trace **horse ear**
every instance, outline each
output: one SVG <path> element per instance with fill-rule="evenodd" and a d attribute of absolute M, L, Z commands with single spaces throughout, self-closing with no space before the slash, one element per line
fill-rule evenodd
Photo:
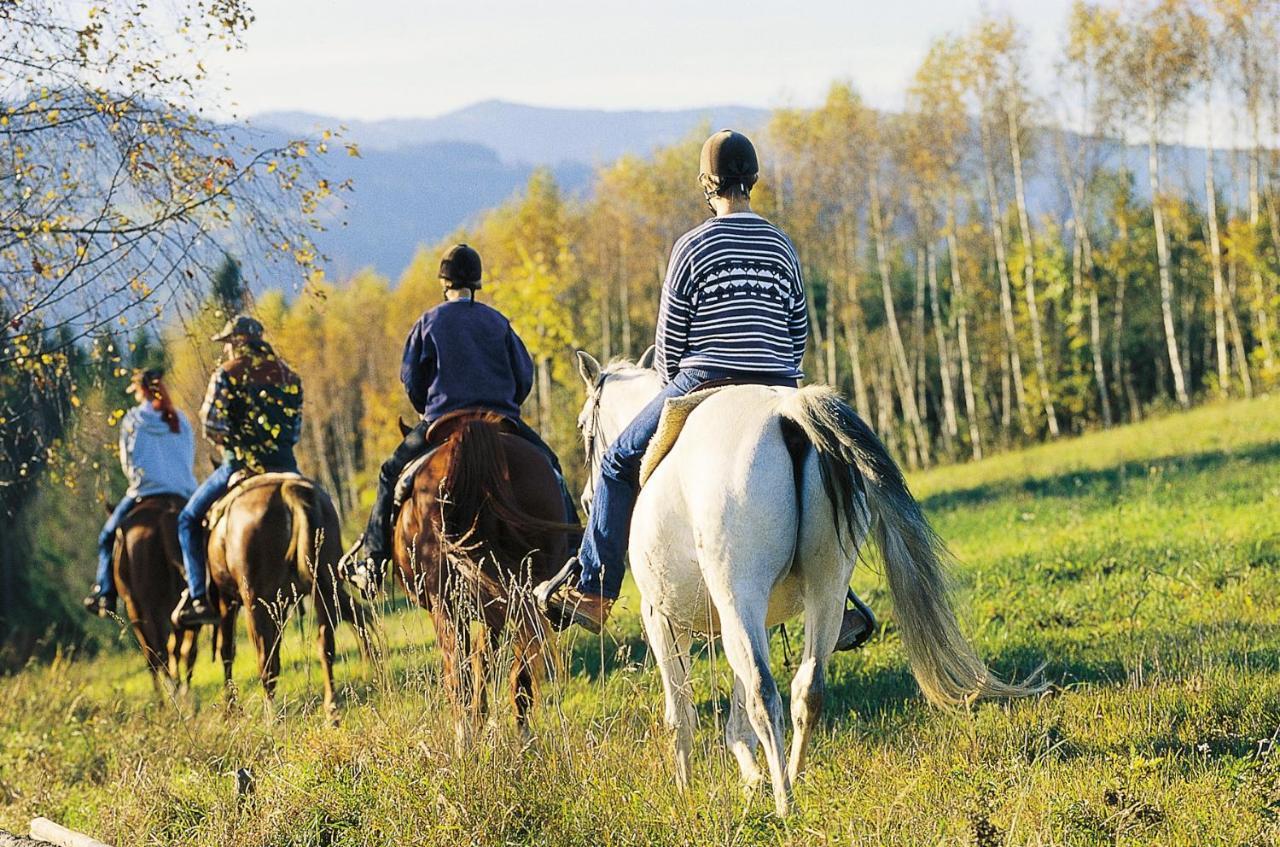
<path fill-rule="evenodd" d="M 579 373 L 588 387 L 594 388 L 599 378 L 601 371 L 601 366 L 599 362 L 588 353 L 582 350 L 577 350 L 576 355 Z"/>
<path fill-rule="evenodd" d="M 653 369 L 656 352 L 656 346 L 652 345 L 647 348 L 637 362 L 638 367 L 645 369 Z"/>
<path fill-rule="evenodd" d="M 412 428 L 404 422 L 403 418 L 398 416 L 398 424 L 402 437 L 406 437 L 412 429 Z"/>

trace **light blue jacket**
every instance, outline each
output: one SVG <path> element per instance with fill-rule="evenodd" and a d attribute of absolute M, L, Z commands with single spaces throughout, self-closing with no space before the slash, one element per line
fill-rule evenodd
<path fill-rule="evenodd" d="M 179 432 L 172 432 L 160 413 L 147 402 L 128 410 L 120 425 L 119 449 L 121 465 L 129 484 L 126 496 L 135 498 L 161 494 L 175 494 L 188 498 L 197 486 L 192 470 L 194 458 L 194 436 L 188 421 L 181 411 L 177 411 Z"/>

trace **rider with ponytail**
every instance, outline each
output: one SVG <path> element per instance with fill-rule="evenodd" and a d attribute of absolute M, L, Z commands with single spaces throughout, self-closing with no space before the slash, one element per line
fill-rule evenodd
<path fill-rule="evenodd" d="M 83 602 L 87 611 L 100 617 L 115 611 L 116 593 L 111 567 L 115 534 L 134 505 L 145 497 L 168 494 L 188 497 L 197 485 L 192 470 L 194 454 L 194 439 L 191 427 L 183 413 L 175 408 L 160 370 L 135 370 L 128 390 L 138 404 L 126 413 L 120 423 L 119 452 L 121 466 L 128 483 L 128 488 L 98 537 L 98 561 L 96 577 L 92 592 Z"/>

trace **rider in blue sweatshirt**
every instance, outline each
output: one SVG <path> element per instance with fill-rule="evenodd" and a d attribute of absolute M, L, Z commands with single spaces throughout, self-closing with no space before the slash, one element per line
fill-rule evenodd
<path fill-rule="evenodd" d="M 565 502 L 566 522 L 577 523 L 576 509 L 565 485 L 558 458 L 541 437 L 520 418 L 520 407 L 532 389 L 533 363 L 526 347 L 501 312 L 475 300 L 475 291 L 481 288 L 482 269 L 479 254 L 466 244 L 457 244 L 447 252 L 441 262 L 439 276 L 444 286 L 445 301 L 424 313 L 407 336 L 400 377 L 420 420 L 381 469 L 375 502 L 364 534 L 343 557 L 339 572 L 367 592 L 380 584 L 390 553 L 394 488 L 405 467 L 428 449 L 426 438 L 430 425 L 448 413 L 463 410 L 485 410 L 500 414 L 511 422 L 520 436 L 543 451 L 559 478 Z"/>

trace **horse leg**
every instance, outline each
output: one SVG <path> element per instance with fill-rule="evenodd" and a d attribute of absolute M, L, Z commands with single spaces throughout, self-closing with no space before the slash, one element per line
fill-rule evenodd
<path fill-rule="evenodd" d="M 313 585 L 312 594 L 318 632 L 317 636 L 322 670 L 324 694 L 324 707 L 327 718 L 335 726 L 337 722 L 337 710 L 333 677 L 333 663 L 335 651 L 335 629 L 340 614 L 336 601 L 331 580 L 317 578 Z"/>
<path fill-rule="evenodd" d="M 236 651 L 236 620 L 239 607 L 225 601 L 221 602 L 219 627 L 219 647 L 220 657 L 224 673 L 224 689 L 227 702 L 229 706 L 236 706 L 237 698 L 233 675 L 233 667 Z"/>
<path fill-rule="evenodd" d="M 665 703 L 665 722 L 672 733 L 676 765 L 676 783 L 681 792 L 687 791 L 690 781 L 690 760 L 697 717 L 694 710 L 689 686 L 690 638 L 688 631 L 682 628 L 678 631 L 667 617 L 647 602 L 642 602 L 642 615 L 648 642 L 652 651 L 662 679 Z"/>
<path fill-rule="evenodd" d="M 794 568 L 801 578 L 804 609 L 804 645 L 800 663 L 791 683 L 791 708 L 794 730 L 788 766 L 788 775 L 793 785 L 801 773 L 811 736 L 823 706 L 828 662 L 838 638 L 843 614 L 845 596 L 856 558 L 856 551 L 865 533 L 865 527 L 857 527 L 851 547 L 841 543 L 820 477 L 810 461 L 801 495 L 808 506 L 803 510 Z"/>
<path fill-rule="evenodd" d="M 465 738 L 468 721 L 463 717 L 471 705 L 471 664 L 470 635 L 467 627 L 461 626 L 442 598 L 436 598 L 431 610 L 438 644 L 442 656 L 443 674 L 446 691 L 455 709 L 455 725 L 459 743 Z"/>
<path fill-rule="evenodd" d="M 248 617 L 248 628 L 250 636 L 256 647 L 259 663 L 259 674 L 270 709 L 279 675 L 281 630 L 278 604 L 267 602 L 261 599 L 253 599 Z"/>
<path fill-rule="evenodd" d="M 139 616 L 133 618 L 133 626 L 146 660 L 156 694 L 165 699 L 171 698 L 174 692 L 169 669 L 170 645 L 165 628 L 160 622 L 151 619 L 157 616 L 150 612 L 142 613 L 139 609 Z"/>
<path fill-rule="evenodd" d="M 528 736 L 528 718 L 536 703 L 541 676 L 546 660 L 546 644 L 542 627 L 546 625 L 539 618 L 539 612 L 522 599 L 518 611 L 519 619 L 513 622 L 517 627 L 514 642 L 515 660 L 511 683 L 513 699 L 516 707 L 517 724 L 523 735 Z"/>
<path fill-rule="evenodd" d="M 753 795 L 763 778 L 763 774 L 757 765 L 756 756 L 759 740 L 747 714 L 744 685 L 735 675 L 729 713 L 726 723 L 725 732 L 726 744 L 737 760 L 739 765 L 743 782 L 744 794 Z"/>
<path fill-rule="evenodd" d="M 179 640 L 178 649 L 178 659 L 175 663 L 175 676 L 179 681 L 179 693 L 184 696 L 189 692 L 191 683 L 198 654 L 198 630 L 190 630 L 175 634 Z"/>
<path fill-rule="evenodd" d="M 763 745 L 772 783 L 776 810 L 780 817 L 788 813 L 791 800 L 791 788 L 784 764 L 784 740 L 781 697 L 769 666 L 767 631 L 765 625 L 766 598 L 752 599 L 747 591 L 721 591 L 709 581 L 708 585 L 720 616 L 722 640 L 726 656 L 743 691 L 747 716 L 752 727 Z"/>
<path fill-rule="evenodd" d="M 812 732 L 823 706 L 827 664 L 839 634 L 844 604 L 843 586 L 848 584 L 837 579 L 806 579 L 804 589 L 805 638 L 802 657 L 791 684 L 791 709 L 794 731 L 788 767 L 788 777 L 793 784 L 800 775 Z M 833 559 L 829 570 L 837 570 Z"/>

